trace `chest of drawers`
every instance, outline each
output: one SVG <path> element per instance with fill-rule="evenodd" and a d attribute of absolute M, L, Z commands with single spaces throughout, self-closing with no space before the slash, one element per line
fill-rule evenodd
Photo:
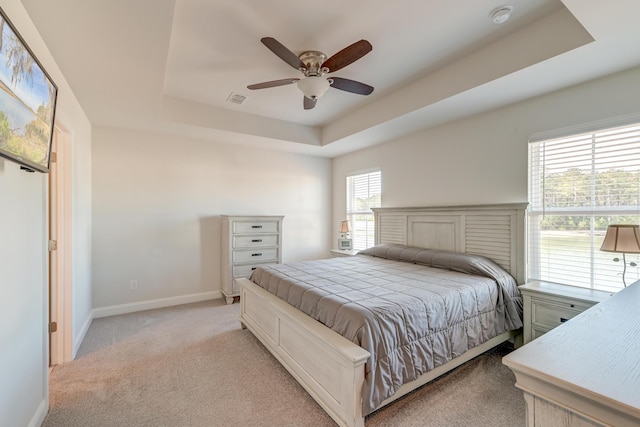
<path fill-rule="evenodd" d="M 240 294 L 239 289 L 235 281 L 236 278 L 249 277 L 253 270 L 261 265 L 281 262 L 282 224 L 283 216 L 234 216 L 222 215 L 222 245 L 221 249 L 222 257 L 221 269 L 222 292 L 228 305 Z"/>

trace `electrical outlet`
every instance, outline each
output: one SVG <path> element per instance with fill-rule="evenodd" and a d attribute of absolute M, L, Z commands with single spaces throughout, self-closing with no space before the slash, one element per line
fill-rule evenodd
<path fill-rule="evenodd" d="M 137 289 L 138 287 L 138 281 L 136 280 L 131 280 L 130 285 L 130 289 L 133 290 Z"/>

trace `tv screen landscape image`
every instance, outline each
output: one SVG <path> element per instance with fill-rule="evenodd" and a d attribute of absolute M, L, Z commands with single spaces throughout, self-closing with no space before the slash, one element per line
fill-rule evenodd
<path fill-rule="evenodd" d="M 1 32 L 0 51 L 0 155 L 24 166 L 29 170 L 36 170 L 48 173 L 50 164 L 50 153 L 53 131 L 57 91 L 57 87 L 53 82 L 7 17 L 4 11 L 0 8 L 0 28 Z"/>

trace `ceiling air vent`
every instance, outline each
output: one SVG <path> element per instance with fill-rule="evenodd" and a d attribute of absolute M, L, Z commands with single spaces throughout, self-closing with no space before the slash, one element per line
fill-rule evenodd
<path fill-rule="evenodd" d="M 229 96 L 226 101 L 233 104 L 242 105 L 248 98 L 249 97 L 243 95 L 232 92 Z"/>

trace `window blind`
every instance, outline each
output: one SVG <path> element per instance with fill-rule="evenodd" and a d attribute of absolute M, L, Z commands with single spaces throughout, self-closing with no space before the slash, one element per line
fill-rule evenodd
<path fill-rule="evenodd" d="M 623 288 L 621 254 L 599 251 L 609 223 L 640 224 L 640 124 L 636 124 L 529 143 L 528 278 L 613 291 Z M 639 278 L 638 267 L 627 265 L 631 262 L 639 263 L 638 255 L 627 254 L 626 282 L 631 283 Z"/>
<path fill-rule="evenodd" d="M 362 250 L 374 245 L 375 232 L 374 221 L 374 216 L 372 208 L 381 206 L 381 173 L 379 170 L 371 172 L 348 176 L 346 177 L 347 195 L 346 205 L 347 207 L 346 218 L 350 224 L 353 249 Z"/>

